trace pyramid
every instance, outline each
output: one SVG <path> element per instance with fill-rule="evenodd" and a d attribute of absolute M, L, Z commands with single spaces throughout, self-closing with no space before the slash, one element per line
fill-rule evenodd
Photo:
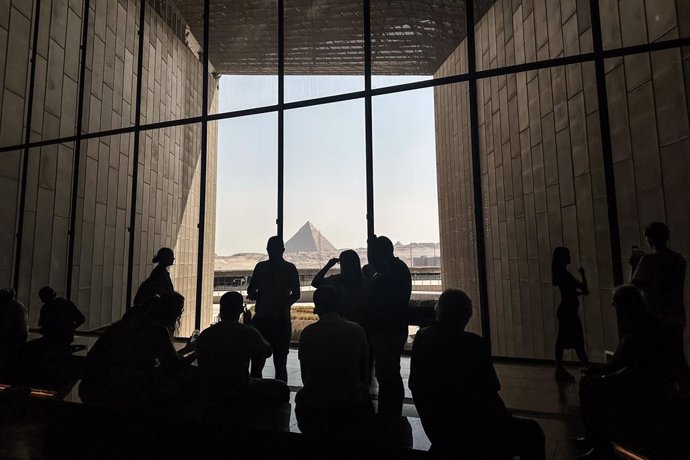
<path fill-rule="evenodd" d="M 321 232 L 308 221 L 295 233 L 295 235 L 286 242 L 285 247 L 286 253 L 292 253 L 303 252 L 310 253 L 324 251 L 338 251 L 321 233 Z"/>

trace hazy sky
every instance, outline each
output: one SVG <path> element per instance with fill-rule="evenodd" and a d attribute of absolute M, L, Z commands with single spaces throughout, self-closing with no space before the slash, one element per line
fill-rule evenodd
<path fill-rule="evenodd" d="M 336 248 L 363 247 L 366 241 L 366 213 L 364 99 L 285 111 L 285 167 L 284 230 L 286 241 L 309 219 Z M 439 242 L 438 227 L 433 89 L 424 89 L 373 98 L 373 131 L 375 222 L 377 234 L 386 234 L 395 242 Z M 264 252 L 266 238 L 276 232 L 277 194 L 277 113 L 219 121 L 216 254 L 229 255 L 240 252 Z M 264 76 L 223 76 L 220 80 L 219 111 L 228 111 L 275 104 L 277 100 L 277 78 Z M 285 88 L 286 102 L 354 91 L 363 89 L 363 77 L 286 77 Z M 374 77 L 374 87 L 420 80 L 428 77 Z"/>

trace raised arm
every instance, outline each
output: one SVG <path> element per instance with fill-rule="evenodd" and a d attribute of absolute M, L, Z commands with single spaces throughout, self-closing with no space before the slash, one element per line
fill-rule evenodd
<path fill-rule="evenodd" d="M 331 258 L 326 264 L 315 276 L 310 284 L 315 288 L 317 288 L 323 284 L 326 273 L 334 266 L 338 263 L 339 259 L 335 258 Z"/>

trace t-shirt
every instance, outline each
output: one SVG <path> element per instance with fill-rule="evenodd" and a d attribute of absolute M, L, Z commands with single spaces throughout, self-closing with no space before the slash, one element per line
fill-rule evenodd
<path fill-rule="evenodd" d="M 306 327 L 301 333 L 298 354 L 300 363 L 303 388 L 300 392 L 300 404 L 320 409 L 335 407 L 343 407 L 359 404 L 364 384 L 368 379 L 369 368 L 368 359 L 368 346 L 364 331 L 358 324 L 340 318 L 322 319 Z"/>
<path fill-rule="evenodd" d="M 441 442 L 447 436 L 451 436 L 454 429 L 456 433 L 469 433 L 474 429 L 485 427 L 494 419 L 508 414 L 504 404 L 498 393 L 500 384 L 491 360 L 487 345 L 481 337 L 475 334 L 448 327 L 441 324 L 436 324 L 421 330 L 416 335 L 413 346 L 410 367 L 409 387 L 411 391 L 424 426 L 432 442 Z"/>
<path fill-rule="evenodd" d="M 641 290 L 649 311 L 660 323 L 668 325 L 685 325 L 686 319 L 685 309 L 683 300 L 684 296 L 684 286 L 686 263 L 681 255 L 673 251 L 667 250 L 643 255 L 630 281 Z"/>
<path fill-rule="evenodd" d="M 251 359 L 265 359 L 271 355 L 271 348 L 259 332 L 254 328 L 235 321 L 221 321 L 204 330 L 198 338 L 197 349 L 197 357 L 200 370 L 205 379 L 223 385 L 228 385 L 232 387 L 245 387 L 250 384 L 249 366 Z"/>
<path fill-rule="evenodd" d="M 290 318 L 290 306 L 289 299 L 292 294 L 300 292 L 299 276 L 295 265 L 284 260 L 280 259 L 259 262 L 254 269 L 248 289 L 250 294 L 256 291 L 254 295 L 256 300 L 255 313 L 256 318 L 270 317 L 275 318 Z"/>
<path fill-rule="evenodd" d="M 407 334 L 409 302 L 411 294 L 411 277 L 409 269 L 405 263 L 396 257 L 390 266 L 378 271 L 374 277 L 368 312 L 368 322 L 371 333 L 390 334 Z"/>

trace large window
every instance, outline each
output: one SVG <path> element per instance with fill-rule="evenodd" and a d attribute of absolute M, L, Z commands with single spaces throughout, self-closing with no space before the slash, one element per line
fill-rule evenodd
<path fill-rule="evenodd" d="M 673 248 L 690 257 L 690 228 L 683 182 L 688 173 L 690 68 L 686 57 L 690 39 L 690 11 L 685 0 L 586 1 L 498 0 L 392 2 L 317 0 L 9 1 L 0 6 L 0 183 L 2 220 L 16 231 L 2 232 L 0 282 L 14 286 L 36 319 L 36 288 L 47 283 L 88 310 L 87 328 L 96 329 L 119 318 L 152 266 L 151 259 L 159 247 L 172 246 L 178 259 L 170 271 L 175 284 L 188 298 L 180 335 L 209 324 L 216 318 L 218 294 L 230 288 L 244 291 L 255 263 L 265 257 L 265 239 L 275 233 L 303 244 L 286 256 L 297 262 L 306 293 L 313 272 L 340 250 L 353 247 L 365 259 L 367 237 L 385 233 L 396 245 L 396 253 L 411 266 L 416 300 L 432 302 L 443 287 L 459 287 L 471 294 L 476 311 L 469 328 L 488 337 L 495 355 L 551 359 L 559 292 L 550 285 L 549 260 L 555 246 L 569 246 L 575 271 L 581 264 L 590 274 L 591 293 L 581 308 L 590 355 L 599 360 L 616 342 L 616 325 L 609 304 L 611 289 L 626 278 L 629 246 L 642 245 L 641 230 L 648 221 L 659 218 L 671 224 Z"/>

